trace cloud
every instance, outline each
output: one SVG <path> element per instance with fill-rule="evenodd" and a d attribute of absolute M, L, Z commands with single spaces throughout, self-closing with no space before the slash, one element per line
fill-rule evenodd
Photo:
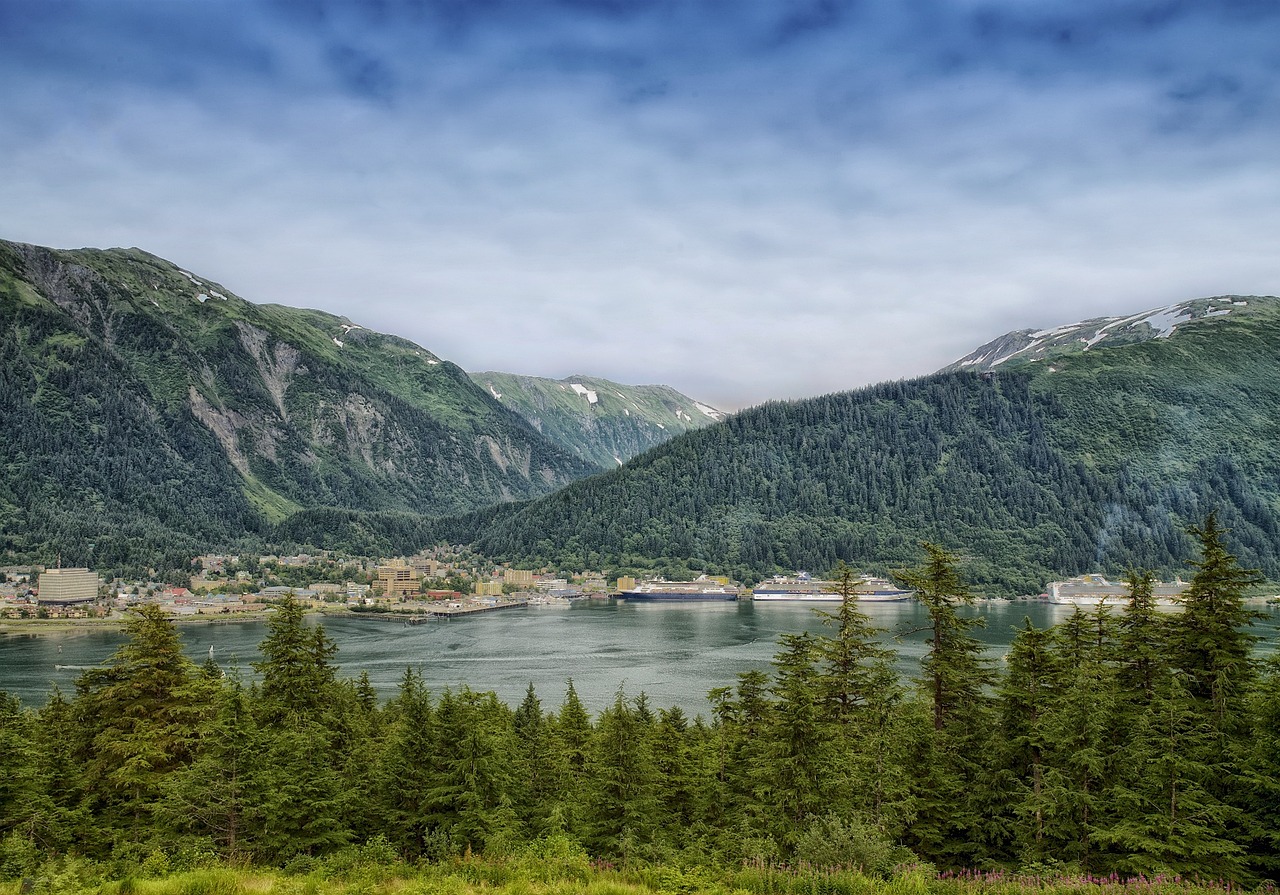
<path fill-rule="evenodd" d="M 663 380 L 722 407 L 813 394 L 934 370 L 1006 329 L 1042 326 L 1220 292 L 1280 292 L 1280 266 L 1273 249 L 1280 222 L 1274 11 L 1270 4 L 1165 2 L 726 2 L 277 2 L 239 5 L 233 17 L 214 5 L 124 0 L 112 4 L 0 5 L 0 78 L 9 94 L 0 157 L 11 174 L 0 185 L 8 237 L 54 245 L 139 244 L 255 300 L 323 308 L 413 339 L 468 367 L 561 376 L 585 371 L 628 382 Z"/>

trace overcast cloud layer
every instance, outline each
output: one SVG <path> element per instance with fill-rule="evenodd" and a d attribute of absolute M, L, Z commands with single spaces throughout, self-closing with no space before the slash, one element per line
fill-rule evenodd
<path fill-rule="evenodd" d="M 581 372 L 632 383 L 664 382 L 726 409 L 931 372 L 1004 331 L 1140 310 L 1203 295 L 1280 291 L 1280 5 L 1269 1 L 939 0 L 628 2 L 624 0 L 423 0 L 261 2 L 0 0 L 0 237 L 53 246 L 141 246 L 256 301 L 323 309 L 414 340 L 465 367 L 560 377 Z"/>

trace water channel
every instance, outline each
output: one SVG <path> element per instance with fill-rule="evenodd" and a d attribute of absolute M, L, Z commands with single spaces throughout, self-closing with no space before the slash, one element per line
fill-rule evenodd
<path fill-rule="evenodd" d="M 414 626 L 368 617 L 327 616 L 322 623 L 339 648 L 336 661 L 344 675 L 354 677 L 365 671 L 382 697 L 392 696 L 407 666 L 416 669 L 435 693 L 465 684 L 476 690 L 492 691 L 509 704 L 519 703 L 531 681 L 546 708 L 559 707 L 569 677 L 589 710 L 596 713 L 611 702 L 619 686 L 630 696 L 645 691 L 656 708 L 678 705 L 690 715 L 708 715 L 707 691 L 735 683 L 740 672 L 769 668 L 780 634 L 821 629 L 822 623 L 809 605 L 734 603 L 675 604 L 580 601 L 567 606 L 515 609 Z M 54 632 L 0 634 L 0 688 L 19 696 L 27 706 L 42 704 L 55 684 L 70 694 L 79 673 L 108 659 L 125 638 L 119 630 L 71 628 Z M 263 622 L 213 623 L 192 622 L 179 625 L 186 649 L 197 662 L 212 654 L 218 663 L 250 680 L 266 628 Z M 915 676 L 926 647 L 925 612 L 916 602 L 861 604 L 876 626 L 886 631 L 885 642 L 899 653 L 898 666 L 903 676 Z M 986 617 L 986 627 L 975 632 L 997 661 L 1007 648 L 1015 630 L 1027 616 L 1040 628 L 1067 619 L 1072 608 L 1040 602 L 982 602 L 969 611 Z M 1280 609 L 1268 607 L 1258 629 L 1262 652 L 1275 652 L 1280 635 Z"/>

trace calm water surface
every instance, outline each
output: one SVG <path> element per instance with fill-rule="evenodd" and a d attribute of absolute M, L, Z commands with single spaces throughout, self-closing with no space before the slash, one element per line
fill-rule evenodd
<path fill-rule="evenodd" d="M 465 684 L 476 690 L 493 690 L 509 704 L 519 703 L 531 681 L 547 709 L 560 705 L 569 677 L 589 710 L 597 712 L 609 704 L 620 685 L 630 696 L 645 691 L 655 707 L 680 706 L 689 714 L 708 714 L 707 690 L 735 683 L 740 672 L 768 668 L 781 634 L 821 629 L 821 620 L 805 605 L 735 603 L 677 604 L 582 601 L 567 607 L 530 607 L 414 626 L 364 617 L 328 617 L 323 624 L 340 649 L 335 660 L 345 675 L 355 677 L 363 670 L 383 697 L 392 695 L 407 666 L 416 669 L 435 692 Z M 109 658 L 125 637 L 118 631 L 69 630 L 56 633 L 0 635 L 0 688 L 20 696 L 29 706 L 43 703 L 54 684 L 71 693 L 77 675 Z M 186 648 L 197 662 L 212 654 L 224 668 L 236 667 L 248 680 L 266 626 L 259 621 L 224 624 L 190 623 L 179 626 Z M 899 668 L 904 675 L 916 675 L 925 647 L 925 612 L 914 601 L 862 605 L 899 654 Z M 1071 608 L 1033 602 L 979 604 L 971 611 L 986 617 L 987 626 L 975 633 L 1000 657 L 1025 616 L 1040 628 L 1063 621 Z M 1272 608 L 1260 627 L 1265 652 L 1276 650 L 1280 613 Z"/>

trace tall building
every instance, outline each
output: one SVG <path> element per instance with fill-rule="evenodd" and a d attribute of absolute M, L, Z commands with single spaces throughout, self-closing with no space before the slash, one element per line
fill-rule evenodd
<path fill-rule="evenodd" d="M 518 586 L 516 587 L 531 588 L 534 584 L 534 574 L 532 570 L 506 569 L 503 572 L 503 578 L 504 582 Z"/>
<path fill-rule="evenodd" d="M 86 568 L 69 568 L 65 569 L 47 569 L 40 574 L 38 581 L 38 603 L 43 604 L 70 604 L 90 602 L 97 598 L 99 583 L 97 574 Z"/>
<path fill-rule="evenodd" d="M 388 563 L 377 567 L 376 574 L 377 585 L 383 594 L 389 597 L 415 595 L 419 593 L 421 578 L 412 567 L 402 560 L 393 560 Z"/>

